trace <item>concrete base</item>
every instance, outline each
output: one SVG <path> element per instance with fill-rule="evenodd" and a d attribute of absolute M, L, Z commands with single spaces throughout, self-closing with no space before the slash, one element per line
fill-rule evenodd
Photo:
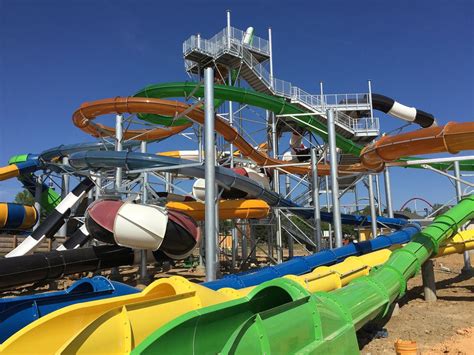
<path fill-rule="evenodd" d="M 424 292 L 424 297 L 425 301 L 430 302 L 434 302 L 437 300 L 435 279 L 434 275 L 433 262 L 432 260 L 427 260 L 422 266 L 422 277 Z"/>

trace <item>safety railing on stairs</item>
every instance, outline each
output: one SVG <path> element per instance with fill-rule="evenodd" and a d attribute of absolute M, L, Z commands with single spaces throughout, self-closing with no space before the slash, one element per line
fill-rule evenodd
<path fill-rule="evenodd" d="M 183 43 L 183 51 L 185 58 L 191 51 L 197 51 L 212 57 L 217 58 L 226 53 L 242 58 L 243 62 L 250 68 L 259 79 L 273 94 L 287 98 L 293 102 L 310 109 L 321 116 L 326 117 L 326 109 L 333 108 L 337 113 L 335 118 L 338 125 L 349 131 L 361 136 L 373 136 L 378 134 L 379 128 L 379 122 L 378 118 L 371 117 L 353 118 L 341 111 L 360 110 L 370 110 L 370 104 L 367 93 L 343 94 L 312 95 L 284 80 L 274 78 L 262 63 L 254 57 L 251 51 L 257 52 L 269 56 L 269 42 L 254 35 L 249 43 L 244 43 L 245 32 L 236 28 L 230 27 L 230 37 L 227 28 L 225 28 L 209 39 L 204 39 L 194 34 Z M 191 70 L 194 65 L 192 61 L 185 60 L 186 70 Z"/>

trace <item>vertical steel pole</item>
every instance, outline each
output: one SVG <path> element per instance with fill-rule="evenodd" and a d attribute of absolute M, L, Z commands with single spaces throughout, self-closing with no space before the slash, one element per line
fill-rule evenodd
<path fill-rule="evenodd" d="M 274 75 L 273 70 L 273 64 L 272 45 L 272 30 L 270 26 L 268 29 L 268 33 L 269 59 L 269 67 L 271 84 L 272 88 L 274 88 L 274 84 L 273 75 Z"/>
<path fill-rule="evenodd" d="M 386 201 L 387 207 L 388 217 L 393 218 L 394 216 L 392 204 L 391 185 L 389 168 L 387 167 L 384 171 L 384 177 L 385 189 Z"/>
<path fill-rule="evenodd" d="M 371 80 L 368 80 L 368 87 L 369 95 L 368 100 L 370 107 L 370 117 L 373 123 L 373 115 L 372 98 L 372 91 Z"/>
<path fill-rule="evenodd" d="M 206 258 L 206 281 L 212 281 L 216 279 L 218 263 L 217 258 L 217 241 L 216 218 L 216 194 L 215 165 L 216 161 L 215 156 L 215 146 L 214 95 L 214 73 L 213 68 L 209 67 L 204 69 L 204 83 L 205 115 L 204 130 L 206 155 L 205 160 L 205 241 L 206 248 L 205 252 Z"/>
<path fill-rule="evenodd" d="M 378 215 L 381 216 L 382 216 L 382 208 L 381 197 L 380 182 L 378 174 L 376 174 L 375 177 L 375 184 L 377 200 Z"/>
<path fill-rule="evenodd" d="M 330 161 L 331 182 L 332 198 L 332 202 L 333 224 L 335 236 L 336 243 L 336 247 L 342 247 L 342 232 L 341 215 L 339 201 L 338 172 L 338 166 L 336 144 L 336 140 L 335 121 L 334 112 L 331 108 L 326 111 L 327 115 L 328 134 Z"/>
<path fill-rule="evenodd" d="M 227 28 L 227 46 L 230 50 L 231 44 L 231 12 L 230 10 L 226 10 L 227 16 L 227 25 L 226 30 Z"/>
<path fill-rule="evenodd" d="M 116 139 L 115 150 L 118 151 L 122 151 L 123 129 L 123 115 L 121 114 L 117 114 L 116 117 L 116 123 L 115 127 Z M 120 192 L 121 186 L 122 184 L 123 172 L 121 167 L 117 167 L 119 168 L 116 168 L 116 178 L 115 185 L 117 192 Z"/>
<path fill-rule="evenodd" d="M 62 176 L 61 193 L 61 200 L 65 200 L 64 199 L 69 192 L 69 188 L 70 176 L 66 173 L 65 172 Z M 67 235 L 67 220 L 60 229 L 58 235 L 61 236 L 66 237 Z M 69 161 L 68 157 L 63 157 L 62 160 L 62 164 L 64 165 L 68 165 L 68 161 Z"/>
<path fill-rule="evenodd" d="M 281 227 L 281 218 L 279 209 L 274 209 L 275 213 L 276 225 L 276 242 L 277 262 L 280 263 L 283 261 L 282 234 Z M 277 119 L 275 115 L 271 113 L 272 122 L 271 120 L 272 135 L 272 142 L 273 156 L 276 160 L 278 157 L 278 144 L 277 123 Z M 279 171 L 276 169 L 274 169 L 273 189 L 276 193 L 280 194 L 280 188 Z"/>
<path fill-rule="evenodd" d="M 324 96 L 323 83 L 324 82 L 320 81 L 320 93 L 321 99 L 320 101 L 322 110 L 325 110 L 325 103 Z"/>
<path fill-rule="evenodd" d="M 35 180 L 35 193 L 34 200 L 35 198 L 34 206 L 38 214 L 38 218 L 36 223 L 33 228 L 33 230 L 36 230 L 40 224 L 41 216 L 41 202 L 42 190 L 43 180 L 43 176 L 42 174 L 38 176 L 37 176 Z"/>
<path fill-rule="evenodd" d="M 139 267 L 140 281 L 143 283 L 147 283 L 150 279 L 147 270 L 147 250 L 140 250 L 140 263 Z M 148 173 L 143 171 L 142 176 L 142 196 L 141 200 L 142 204 L 146 204 L 148 201 L 148 192 L 147 188 L 148 182 Z M 147 142 L 142 140 L 140 147 L 141 153 L 147 153 Z"/>
<path fill-rule="evenodd" d="M 290 259 L 293 258 L 294 254 L 294 242 L 293 238 L 291 234 L 287 233 L 288 239 L 287 237 L 288 249 L 288 256 Z M 291 199 L 291 183 L 289 174 L 285 174 L 285 194 L 287 199 Z"/>
<path fill-rule="evenodd" d="M 470 272 L 472 268 L 471 263 L 470 257 L 470 253 L 469 251 L 465 251 L 463 255 L 464 257 L 464 264 L 463 271 L 467 271 Z M 457 199 L 459 202 L 462 198 L 462 193 L 461 182 L 458 180 L 456 180 L 455 183 Z M 459 179 L 461 178 L 460 167 L 459 161 L 455 161 L 454 164 L 454 173 L 456 178 Z"/>
<path fill-rule="evenodd" d="M 311 150 L 312 177 L 312 195 L 314 211 L 315 229 L 314 237 L 314 241 L 316 245 L 316 251 L 320 251 L 322 247 L 321 224 L 320 208 L 319 195 L 319 190 L 318 167 L 318 162 L 316 152 L 316 148 L 312 147 Z"/>
<path fill-rule="evenodd" d="M 368 174 L 368 182 L 369 202 L 370 206 L 371 224 L 372 238 L 375 238 L 377 235 L 377 222 L 376 218 L 377 218 L 375 203 L 374 193 L 373 178 L 372 174 Z"/>

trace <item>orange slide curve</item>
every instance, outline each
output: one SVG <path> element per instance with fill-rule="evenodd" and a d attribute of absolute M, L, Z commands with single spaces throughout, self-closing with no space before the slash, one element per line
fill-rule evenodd
<path fill-rule="evenodd" d="M 366 168 L 371 170 L 378 171 L 384 170 L 386 162 L 391 162 L 408 155 L 416 155 L 440 153 L 446 152 L 451 154 L 455 154 L 461 151 L 474 149 L 474 122 L 466 122 L 462 123 L 450 122 L 443 126 L 426 128 L 406 133 L 393 136 L 384 136 L 379 140 L 370 145 L 366 146 L 362 151 L 360 156 L 362 165 Z"/>
<path fill-rule="evenodd" d="M 147 113 L 164 115 L 172 117 L 179 114 L 183 114 L 191 120 L 200 124 L 204 124 L 204 112 L 200 109 L 196 108 L 189 110 L 190 106 L 179 101 L 134 97 L 116 97 L 84 103 L 73 115 L 73 121 L 75 125 L 84 131 L 90 134 L 98 134 L 102 131 L 112 134 L 114 130 L 112 128 L 90 122 L 100 115 L 115 113 Z M 260 166 L 277 165 L 285 165 L 289 163 L 278 159 L 271 158 L 256 149 L 250 144 L 232 127 L 221 117 L 217 115 L 215 123 L 215 130 L 220 134 L 229 142 L 234 144 L 244 156 L 248 157 Z M 173 128 L 161 128 L 159 129 L 152 129 L 147 132 L 142 132 L 141 138 L 144 140 L 158 139 L 149 137 L 152 133 L 161 138 L 165 138 L 164 134 L 171 132 Z M 354 164 L 352 165 L 339 165 L 339 171 L 341 175 L 366 171 L 360 164 Z M 309 164 L 302 166 L 286 166 L 281 169 L 287 172 L 297 174 L 306 174 L 311 172 L 311 166 Z M 318 175 L 329 175 L 330 171 L 329 165 L 325 164 L 318 164 Z M 177 133 L 189 126 L 179 126 L 174 128 L 180 130 L 167 136 Z M 124 134 L 125 138 L 133 136 L 133 134 L 127 136 Z"/>

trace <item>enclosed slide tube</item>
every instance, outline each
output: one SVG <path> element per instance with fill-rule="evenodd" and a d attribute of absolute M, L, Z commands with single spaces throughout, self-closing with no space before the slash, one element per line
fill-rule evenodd
<path fill-rule="evenodd" d="M 83 278 L 75 282 L 64 291 L 59 291 L 7 298 L 0 299 L 0 343 L 2 343 L 9 337 L 27 325 L 44 316 L 61 308 L 74 304 L 131 294 L 140 292 L 135 288 L 119 282 L 111 281 L 104 277 L 100 276 L 95 276 L 92 278 Z"/>
<path fill-rule="evenodd" d="M 181 354 L 192 352 L 201 353 L 229 353 L 238 354 L 261 353 L 297 353 L 358 354 L 359 350 L 356 331 L 373 319 L 380 318 L 388 314 L 391 304 L 406 292 L 408 280 L 420 270 L 422 264 L 434 253 L 438 252 L 440 246 L 464 224 L 474 217 L 474 195 L 470 195 L 444 214 L 436 218 L 431 225 L 415 235 L 406 246 L 393 252 L 387 262 L 379 268 L 371 271 L 369 276 L 362 277 L 335 291 L 311 293 L 298 283 L 286 278 L 275 279 L 264 283 L 254 289 L 245 297 L 207 307 L 182 315 L 158 329 L 134 350 L 133 354 L 153 354 L 158 350 L 164 353 L 171 352 Z"/>
<path fill-rule="evenodd" d="M 205 306 L 241 298 L 252 292 L 254 287 L 238 290 L 229 288 L 213 291 L 179 277 L 174 277 L 156 281 L 139 294 L 132 294 L 100 300 L 96 302 L 81 302 L 64 308 L 61 302 L 67 302 L 68 297 L 74 298 L 74 295 L 67 295 L 56 304 L 55 299 L 48 302 L 50 307 L 58 311 L 40 316 L 45 318 L 22 329 L 4 344 L 3 353 L 19 352 L 34 340 L 41 339 L 41 335 L 62 333 L 44 345 L 43 352 L 53 353 L 59 350 L 66 353 L 88 353 L 100 351 L 119 353 L 128 353 L 143 340 L 147 341 L 147 337 L 162 326 L 187 312 L 196 311 Z M 384 263 L 392 253 L 388 248 L 357 257 L 350 257 L 338 264 L 328 267 L 324 266 L 314 269 L 311 273 L 300 276 L 290 275 L 286 276 L 310 292 L 334 290 L 343 287 L 353 280 L 368 274 L 370 269 Z M 9 317 L 5 318 L 6 325 L 19 316 L 15 312 L 11 312 Z M 48 293 L 38 296 L 42 299 L 47 298 Z M 128 326 L 123 333 L 124 320 Z M 133 337 L 127 336 L 131 332 Z M 151 293 L 154 298 L 149 298 Z M 61 328 L 60 332 L 55 330 Z"/>
<path fill-rule="evenodd" d="M 0 167 L 0 181 L 16 177 L 29 192 L 34 196 L 36 188 L 36 177 L 32 174 L 40 168 L 39 156 L 35 154 L 23 154 L 14 156 L 9 159 L 9 165 L 4 167 Z M 60 197 L 58 193 L 42 182 L 41 200 L 40 201 L 41 205 L 46 211 L 48 213 L 54 209 L 60 201 Z"/>
<path fill-rule="evenodd" d="M 23 205 L 14 203 L 0 203 L 0 230 L 26 230 L 32 228 L 36 223 L 38 219 L 38 214 L 34 206 Z"/>
<path fill-rule="evenodd" d="M 362 165 L 370 170 L 381 171 L 385 168 L 385 162 L 393 162 L 400 158 L 409 154 L 430 154 L 448 152 L 446 153 L 455 154 L 461 151 L 474 149 L 474 122 L 464 122 L 462 123 L 450 122 L 443 126 L 427 128 L 415 131 L 392 136 L 384 135 L 377 141 L 365 147 L 362 151 L 360 156 Z"/>
<path fill-rule="evenodd" d="M 338 248 L 325 250 L 306 256 L 297 256 L 283 263 L 262 268 L 253 271 L 226 275 L 222 278 L 217 280 L 201 283 L 207 287 L 216 290 L 223 288 L 228 288 L 239 289 L 257 285 L 263 282 L 286 275 L 302 275 L 310 272 L 315 268 L 320 266 L 336 264 L 351 256 L 356 256 L 383 249 L 408 242 L 420 229 L 419 224 L 413 224 L 391 234 L 378 236 L 377 238 L 357 243 L 351 243 L 345 246 Z"/>
<path fill-rule="evenodd" d="M 251 90 L 242 88 L 220 85 L 214 85 L 214 97 L 218 99 L 222 99 L 258 107 L 274 112 L 276 114 L 287 114 L 308 113 L 307 111 L 289 102 L 284 98 L 268 95 Z M 191 95 L 198 97 L 204 97 L 204 86 L 194 82 L 176 82 L 151 85 L 139 91 L 135 96 L 150 98 L 164 98 L 187 97 Z M 314 116 L 298 116 L 296 121 L 300 126 L 313 132 L 319 136 L 326 142 L 328 142 L 327 127 Z M 351 140 L 336 133 L 336 141 L 337 147 L 341 149 L 343 153 L 359 156 L 361 152 L 362 147 Z M 474 160 L 460 162 L 461 170 L 468 171 L 474 171 Z M 452 169 L 452 163 L 430 163 L 430 165 L 438 169 L 445 170 Z M 151 118 L 138 115 L 140 118 L 149 120 Z M 413 160 L 413 158 L 408 157 L 401 160 Z M 409 167 L 419 167 L 414 164 Z"/>
<path fill-rule="evenodd" d="M 89 178 L 86 178 L 78 184 L 55 208 L 51 213 L 40 225 L 37 229 L 32 232 L 23 242 L 5 256 L 7 258 L 25 255 L 31 253 L 41 244 L 44 239 L 53 237 L 54 235 L 64 223 L 66 218 L 70 215 L 71 209 L 85 197 L 90 189 L 95 186 L 93 181 Z"/>
<path fill-rule="evenodd" d="M 204 168 L 202 165 L 196 166 L 196 162 L 174 158 L 134 152 L 93 151 L 76 153 L 70 156 L 69 162 L 71 166 L 77 169 L 90 169 L 94 170 L 107 169 L 111 169 L 121 167 L 125 170 L 132 170 L 156 167 L 168 167 L 170 171 L 178 174 L 200 178 L 204 178 Z M 276 206 L 284 208 L 295 208 L 292 212 L 306 219 L 314 218 L 313 212 L 308 210 L 298 209 L 300 206 L 276 193 L 268 190 L 260 183 L 237 173 L 230 169 L 220 167 L 216 167 L 216 182 L 226 189 L 234 189 L 242 191 L 246 194 L 246 198 L 255 199 L 261 199 L 271 206 Z M 379 217 L 377 221 L 390 228 L 399 228 L 407 224 L 406 220 L 402 219 Z M 355 222 L 365 225 L 370 225 L 371 221 L 370 217 L 360 216 L 356 216 Z M 349 215 L 342 215 L 343 220 L 346 219 L 349 223 L 354 222 L 354 218 Z M 321 217 L 328 218 L 327 220 L 332 220 L 332 214 L 321 214 Z"/>
<path fill-rule="evenodd" d="M 100 241 L 126 247 L 155 251 L 159 249 L 171 259 L 184 259 L 193 251 L 200 239 L 199 229 L 195 221 L 185 213 L 153 205 L 138 204 L 116 200 L 98 200 L 87 209 L 85 225 L 91 236 Z"/>
<path fill-rule="evenodd" d="M 433 127 L 437 125 L 435 117 L 431 114 L 415 108 L 406 106 L 400 103 L 389 97 L 379 94 L 373 93 L 371 96 L 372 100 L 372 107 L 376 110 L 381 111 L 390 115 L 401 119 L 408 122 L 412 122 L 417 124 L 423 128 Z"/>

